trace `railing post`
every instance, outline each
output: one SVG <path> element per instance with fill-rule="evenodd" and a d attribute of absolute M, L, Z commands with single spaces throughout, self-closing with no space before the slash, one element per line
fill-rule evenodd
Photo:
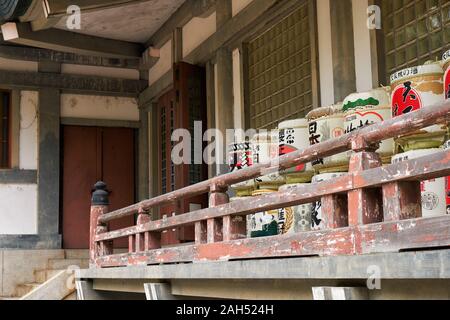
<path fill-rule="evenodd" d="M 371 188 L 367 189 L 359 189 L 348 192 L 348 218 L 349 226 L 355 226 L 382 222 L 383 214 L 382 193 L 380 188 Z M 358 136 L 352 143 L 352 148 L 353 152 L 350 159 L 349 174 L 355 173 L 382 166 L 382 162 L 380 156 L 376 151 L 378 148 L 378 144 L 370 145 L 366 142 L 363 136 Z"/>
<path fill-rule="evenodd" d="M 104 255 L 108 255 L 112 254 L 112 241 L 106 241 L 99 243 L 95 242 L 95 236 L 109 231 L 107 225 L 99 223 L 99 217 L 107 213 L 109 208 L 109 193 L 107 190 L 107 185 L 103 182 L 97 182 L 94 187 L 91 201 L 90 222 L 90 266 L 94 268 L 96 258 Z"/>
<path fill-rule="evenodd" d="M 223 241 L 223 219 L 207 219 L 207 243 L 213 243 Z M 229 198 L 227 192 L 226 194 L 227 189 L 214 184 L 210 187 L 209 203 L 209 207 L 211 208 L 219 206 L 225 204 L 229 202 Z"/>

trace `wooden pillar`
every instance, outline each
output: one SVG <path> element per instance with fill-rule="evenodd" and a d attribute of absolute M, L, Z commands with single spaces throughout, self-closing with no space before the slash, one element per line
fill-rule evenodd
<path fill-rule="evenodd" d="M 106 184 L 102 182 L 97 182 L 94 187 L 94 191 L 92 195 L 91 203 L 90 220 L 90 263 L 91 267 L 95 265 L 95 259 L 98 257 L 112 254 L 112 241 L 104 241 L 99 244 L 95 242 L 95 236 L 109 231 L 107 225 L 99 223 L 99 217 L 109 212 L 109 193 Z"/>
<path fill-rule="evenodd" d="M 384 222 L 392 221 L 396 221 L 408 219 L 419 218 L 422 216 L 421 190 L 419 181 L 401 181 L 383 185 L 382 189 L 383 193 L 383 202 Z"/>
<path fill-rule="evenodd" d="M 365 189 L 359 189 L 348 192 L 348 218 L 350 226 L 354 226 L 382 222 L 383 216 L 383 209 L 381 188 L 369 188 Z M 349 174 L 382 166 L 381 157 L 375 152 L 378 149 L 378 145 L 368 145 L 362 137 L 360 137 L 352 142 L 352 147 L 353 153 L 350 160 Z"/>

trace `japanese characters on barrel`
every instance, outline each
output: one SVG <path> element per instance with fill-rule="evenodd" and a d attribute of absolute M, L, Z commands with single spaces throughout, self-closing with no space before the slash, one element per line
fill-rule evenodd
<path fill-rule="evenodd" d="M 315 109 L 308 113 L 304 119 L 295 119 L 281 122 L 277 129 L 257 135 L 245 143 L 234 144 L 229 147 L 230 171 L 239 170 L 252 165 L 276 160 L 278 156 L 282 156 L 341 136 L 371 125 L 424 108 L 429 108 L 450 98 L 450 50 L 444 54 L 441 62 L 427 62 L 422 65 L 400 70 L 391 75 L 390 87 L 383 87 L 364 92 L 350 94 L 342 103 Z M 315 184 L 325 182 L 347 175 L 351 151 L 349 151 L 278 172 L 271 171 L 257 179 L 232 186 L 237 195 L 232 201 L 251 196 L 261 196 L 280 191 L 286 192 L 300 191 L 311 183 Z M 259 213 L 247 217 L 247 233 L 249 237 L 260 237 L 318 230 L 323 230 L 325 223 L 322 216 L 321 201 L 313 203 Z M 450 149 L 449 131 L 446 124 L 437 124 L 394 139 L 389 139 L 381 142 L 378 151 L 384 165 L 410 160 Z M 422 208 L 422 217 L 430 217 L 450 214 L 450 177 L 429 180 L 421 182 Z"/>

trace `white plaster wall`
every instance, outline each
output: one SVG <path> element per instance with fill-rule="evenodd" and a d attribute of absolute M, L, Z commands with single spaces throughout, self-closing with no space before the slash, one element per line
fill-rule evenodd
<path fill-rule="evenodd" d="M 367 91 L 373 88 L 372 78 L 371 55 L 370 31 L 367 26 L 367 22 L 368 16 L 367 11 L 368 5 L 368 0 L 352 0 L 354 38 L 355 56 L 356 82 L 358 92 L 362 92 Z"/>
<path fill-rule="evenodd" d="M 33 234 L 37 234 L 37 185 L 0 184 L 0 234 L 7 235 L 14 235 L 21 234 L 26 235 Z"/>
<path fill-rule="evenodd" d="M 37 170 L 38 164 L 38 118 L 37 114 L 38 110 L 38 91 L 21 91 L 20 102 L 20 126 L 19 149 L 19 165 L 20 169 L 29 170 Z"/>
<path fill-rule="evenodd" d="M 67 94 L 61 94 L 61 117 L 90 119 L 113 120 L 139 121 L 139 112 L 136 98 L 85 95 Z"/>
<path fill-rule="evenodd" d="M 210 16 L 205 18 L 195 17 L 188 22 L 187 24 L 183 26 L 182 32 L 183 44 L 183 57 L 185 57 L 206 40 L 212 35 L 216 32 L 216 12 L 213 12 Z"/>
<path fill-rule="evenodd" d="M 88 76 L 97 76 L 117 78 L 137 80 L 139 79 L 139 70 L 119 68 L 105 67 L 90 66 L 69 64 L 62 64 L 61 68 L 61 72 L 64 74 L 87 75 Z"/>
<path fill-rule="evenodd" d="M 335 103 L 334 91 L 333 76 L 332 46 L 330 8 L 330 0 L 321 0 L 317 2 L 318 37 L 320 76 L 320 82 L 321 104 L 324 106 Z"/>
<path fill-rule="evenodd" d="M 251 3 L 254 0 L 232 0 L 232 15 L 233 17 L 236 15 Z"/>
<path fill-rule="evenodd" d="M 164 44 L 160 49 L 160 57 L 158 61 L 149 71 L 149 85 L 152 85 L 154 83 L 164 75 L 171 70 L 173 62 L 172 51 L 172 41 L 170 40 Z"/>
<path fill-rule="evenodd" d="M 0 57 L 0 70 L 15 71 L 22 71 L 37 72 L 38 70 L 38 64 L 37 62 L 27 61 L 8 59 Z"/>

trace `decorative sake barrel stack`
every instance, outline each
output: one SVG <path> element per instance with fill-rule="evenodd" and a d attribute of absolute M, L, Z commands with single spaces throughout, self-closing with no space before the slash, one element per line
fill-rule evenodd
<path fill-rule="evenodd" d="M 443 102 L 445 98 L 444 93 L 444 74 L 441 63 L 437 62 L 428 62 L 423 65 L 402 70 L 392 75 L 391 80 L 392 93 L 391 98 L 392 115 L 394 117 L 416 111 L 422 108 L 428 108 L 439 102 Z M 442 151 L 442 147 L 446 138 L 447 129 L 446 125 L 437 124 L 396 139 L 396 149 L 397 153 L 392 159 L 392 163 L 396 163 L 414 159 L 438 152 Z M 430 217 L 444 215 L 446 214 L 447 199 L 446 194 L 446 178 L 439 178 L 421 182 L 422 198 L 422 217 Z"/>
<path fill-rule="evenodd" d="M 366 126 L 385 121 L 392 118 L 390 99 L 390 87 L 374 89 L 368 92 L 351 94 L 344 100 L 343 107 L 343 111 L 345 115 L 344 121 L 345 133 L 350 133 Z M 394 139 L 390 139 L 381 142 L 378 150 L 377 151 L 380 155 L 384 164 L 389 164 L 394 151 Z"/>

